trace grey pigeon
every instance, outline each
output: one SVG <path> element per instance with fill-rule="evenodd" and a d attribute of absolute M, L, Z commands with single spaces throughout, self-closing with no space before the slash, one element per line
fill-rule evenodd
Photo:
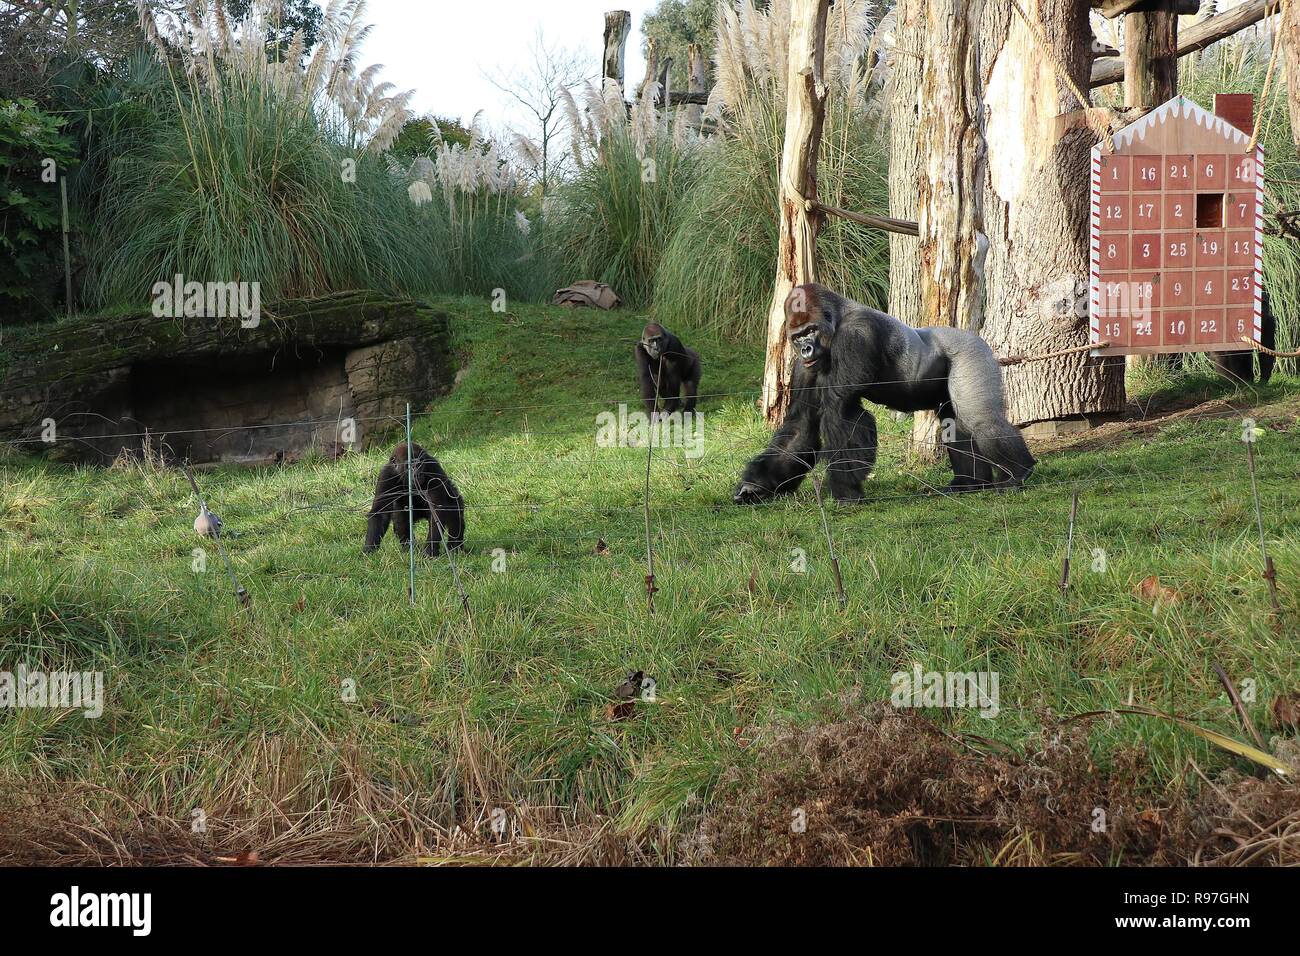
<path fill-rule="evenodd" d="M 222 529 L 223 524 L 220 518 L 203 506 L 194 523 L 194 531 L 201 536 L 214 538 L 218 537 Z"/>

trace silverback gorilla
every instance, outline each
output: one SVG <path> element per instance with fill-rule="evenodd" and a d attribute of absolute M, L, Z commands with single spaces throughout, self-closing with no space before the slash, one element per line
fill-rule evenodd
<path fill-rule="evenodd" d="M 795 286 L 785 303 L 787 336 L 798 355 L 791 384 L 791 402 L 784 421 L 766 450 L 749 462 L 734 493 L 734 502 L 746 504 L 794 491 L 818 460 L 826 462 L 828 489 L 837 501 L 859 501 L 876 457 L 877 435 L 875 419 L 862 405 L 863 399 L 899 411 L 935 410 L 943 422 L 945 442 L 954 476 L 945 493 L 1020 487 L 1036 464 L 1018 430 L 1005 417 L 1001 369 L 989 345 L 975 333 L 949 327 L 913 328 L 888 315 L 842 297 L 818 284 Z"/>
<path fill-rule="evenodd" d="M 429 521 L 425 553 L 431 557 L 442 553 L 442 531 L 446 529 L 448 549 L 454 550 L 462 547 L 464 538 L 464 503 L 459 491 L 435 457 L 413 442 L 409 451 L 410 491 L 414 522 Z M 411 522 L 408 517 L 408 447 L 404 442 L 396 446 L 380 473 L 368 519 L 364 553 L 371 553 L 377 549 L 391 521 L 396 537 L 403 546 L 407 546 L 412 533 Z"/>
<path fill-rule="evenodd" d="M 645 326 L 641 340 L 633 347 L 639 376 L 642 399 L 645 403 L 647 415 L 653 416 L 658 399 L 663 399 L 665 412 L 676 412 L 679 402 L 679 393 L 684 392 L 684 412 L 694 412 L 701 373 L 700 357 L 696 351 L 683 345 L 677 337 L 656 322 Z"/>

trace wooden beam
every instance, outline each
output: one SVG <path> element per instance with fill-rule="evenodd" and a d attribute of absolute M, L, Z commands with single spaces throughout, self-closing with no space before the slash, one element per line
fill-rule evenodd
<path fill-rule="evenodd" d="M 1189 26 L 1181 33 L 1176 54 L 1181 57 L 1200 50 L 1261 21 L 1272 6 L 1274 13 L 1280 5 L 1279 0 L 1249 0 L 1229 11 Z M 1124 66 L 1121 58 L 1103 58 L 1093 61 L 1090 87 L 1095 88 L 1122 81 L 1124 77 Z"/>
<path fill-rule="evenodd" d="M 688 105 L 693 105 L 702 106 L 707 105 L 709 94 L 705 92 L 685 91 L 679 91 L 675 90 L 670 92 L 669 97 L 669 105 L 673 106 Z"/>
<path fill-rule="evenodd" d="M 1107 0 L 1101 4 L 1099 11 L 1104 18 L 1111 19 L 1121 16 L 1131 11 L 1145 0 Z"/>
<path fill-rule="evenodd" d="M 918 222 L 891 217 L 859 213 L 819 203 L 812 203 L 811 207 L 825 214 L 849 220 L 865 226 L 893 233 L 915 237 L 919 236 Z"/>

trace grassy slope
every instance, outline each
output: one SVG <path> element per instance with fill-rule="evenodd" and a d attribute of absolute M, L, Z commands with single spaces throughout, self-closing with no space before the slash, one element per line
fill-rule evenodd
<path fill-rule="evenodd" d="M 1049 709 L 1067 713 L 1135 701 L 1176 710 L 1231 734 L 1238 731 L 1209 661 L 1256 682 L 1259 723 L 1274 692 L 1297 684 L 1296 581 L 1300 579 L 1297 384 L 1288 380 L 1257 396 L 1219 392 L 1233 406 L 1273 403 L 1260 451 L 1260 488 L 1289 624 L 1270 627 L 1237 419 L 1175 423 L 1149 436 L 1098 438 L 1103 447 L 1045 454 L 1028 492 L 943 500 L 919 494 L 945 476 L 904 459 L 902 426 L 882 414 L 882 451 L 868 506 L 830 510 L 850 603 L 840 612 L 811 489 L 776 505 L 744 510 L 725 503 L 738 470 L 766 435 L 751 408 L 759 351 L 703 341 L 706 454 L 690 461 L 678 449 L 655 453 L 653 491 L 658 614 L 645 614 L 642 450 L 596 448 L 594 415 L 616 398 L 635 398 L 630 351 L 641 317 L 525 307 L 500 317 L 476 302 L 450 302 L 466 376 L 458 390 L 416 423 L 416 438 L 436 451 L 469 500 L 468 550 L 457 563 L 476 618 L 465 625 L 446 561 L 420 560 L 417 608 L 405 604 L 406 556 L 390 537 L 376 556 L 360 556 L 365 507 L 383 451 L 259 472 L 221 470 L 204 476 L 205 493 L 236 537 L 229 552 L 253 599 L 252 612 L 237 611 L 215 552 L 204 574 L 191 571 L 193 503 L 183 476 L 145 467 L 74 471 L 15 458 L 0 459 L 0 665 L 105 670 L 110 702 L 100 721 L 43 710 L 0 715 L 0 774 L 47 781 L 90 779 L 183 823 L 198 806 L 210 815 L 264 815 L 268 798 L 289 811 L 331 806 L 353 813 L 357 766 L 378 785 L 418 794 L 444 823 L 480 820 L 487 806 L 566 806 L 612 815 L 625 829 L 678 820 L 773 715 L 806 715 L 825 694 L 858 684 L 883 699 L 895 669 L 999 671 L 1002 715 L 934 714 L 943 724 L 1019 745 Z M 1098 753 L 1138 740 L 1150 746 L 1153 791 L 1180 777 L 1187 757 L 1212 767 L 1226 758 L 1160 721 L 1128 718 L 1094 725 Z M 618 723 L 605 717 L 610 691 L 634 667 L 656 677 L 661 701 Z M 1057 589 L 1071 489 L 1081 490 L 1072 590 L 1064 600 Z M 1132 594 L 1136 581 L 1153 572 L 1187 597 L 1157 614 Z M 793 548 L 806 549 L 808 574 L 791 571 Z M 1092 548 L 1108 552 L 1106 572 L 1089 569 Z M 343 701 L 340 686 L 354 679 L 358 700 Z M 493 572 L 495 548 L 506 551 L 504 572 Z"/>

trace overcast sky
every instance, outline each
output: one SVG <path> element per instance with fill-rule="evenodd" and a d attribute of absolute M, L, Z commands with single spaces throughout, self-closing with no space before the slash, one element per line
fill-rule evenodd
<path fill-rule="evenodd" d="M 483 78 L 484 71 L 511 70 L 525 55 L 540 26 L 548 44 L 559 44 L 588 55 L 594 73 L 599 70 L 605 11 L 624 8 L 632 12 L 632 30 L 627 44 L 626 77 L 639 80 L 646 69 L 641 51 L 641 24 L 646 13 L 657 5 L 651 0 L 453 0 L 369 0 L 367 18 L 375 26 L 361 54 L 360 64 L 383 63 L 382 79 L 394 83 L 399 90 L 416 89 L 412 109 L 421 114 L 429 112 L 461 119 L 467 125 L 477 111 L 484 110 L 484 122 L 490 130 L 524 122 L 518 108 L 507 96 Z"/>

